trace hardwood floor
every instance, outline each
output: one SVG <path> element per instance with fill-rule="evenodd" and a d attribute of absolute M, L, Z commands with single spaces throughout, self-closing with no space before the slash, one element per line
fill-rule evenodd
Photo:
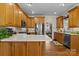
<path fill-rule="evenodd" d="M 45 52 L 45 56 L 79 56 L 79 52 L 71 51 L 69 51 L 71 50 L 67 48 L 62 45 L 56 45 L 52 42 L 48 42 L 46 43 Z"/>

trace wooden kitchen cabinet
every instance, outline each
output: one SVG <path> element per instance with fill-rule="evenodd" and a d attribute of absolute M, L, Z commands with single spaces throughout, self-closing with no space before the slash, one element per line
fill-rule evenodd
<path fill-rule="evenodd" d="M 31 18 L 27 20 L 27 25 L 28 23 L 27 27 L 30 28 L 35 28 L 35 21 L 34 17 L 29 17 Z"/>
<path fill-rule="evenodd" d="M 35 21 L 34 17 L 30 17 L 30 22 L 31 28 L 35 28 Z"/>
<path fill-rule="evenodd" d="M 40 56 L 41 54 L 41 47 L 40 42 L 27 42 L 27 51 L 28 53 L 29 51 L 28 56 Z"/>
<path fill-rule="evenodd" d="M 38 22 L 43 24 L 44 22 L 44 16 L 37 16 L 37 19 L 40 21 Z"/>
<path fill-rule="evenodd" d="M 79 6 L 76 6 L 76 7 L 72 9 L 68 12 L 69 14 L 69 28 L 72 28 L 79 27 Z"/>
<path fill-rule="evenodd" d="M 21 42 L 22 41 L 18 42 L 17 41 L 15 42 L 10 42 L 4 41 L 6 42 L 0 42 L 0 56 L 43 56 L 44 54 L 45 49 L 44 51 L 45 46 L 45 42 L 39 42 L 41 41 L 37 42 L 32 41 L 24 42 L 25 41 Z"/>
<path fill-rule="evenodd" d="M 0 26 L 14 26 L 14 27 L 21 27 L 21 20 L 23 20 L 24 19 L 26 22 L 27 23 L 27 19 L 29 19 L 29 16 L 22 11 L 16 4 L 9 4 L 9 3 L 0 3 Z M 21 10 L 22 14 L 20 13 Z M 22 15 L 23 14 L 23 15 Z"/>
<path fill-rule="evenodd" d="M 60 16 L 56 18 L 56 22 L 57 26 L 55 27 L 59 28 L 63 28 L 63 16 Z"/>
<path fill-rule="evenodd" d="M 0 26 L 5 26 L 6 20 L 6 14 L 5 16 L 6 8 L 6 4 L 2 3 L 0 3 Z"/>
<path fill-rule="evenodd" d="M 20 25 L 19 14 L 19 9 L 15 4 L 14 6 L 14 25 L 17 27 L 21 26 Z"/>
<path fill-rule="evenodd" d="M 12 47 L 10 42 L 0 42 L 0 56 L 11 56 L 12 52 L 12 48 L 10 47 Z"/>
<path fill-rule="evenodd" d="M 32 23 L 32 28 L 35 28 L 35 20 L 33 18 Z"/>
<path fill-rule="evenodd" d="M 27 27 L 30 28 L 34 28 L 35 26 L 35 24 L 39 23 L 44 24 L 45 20 L 45 17 L 43 16 L 37 16 L 33 17 L 29 17 L 31 18 L 27 20 Z"/>
<path fill-rule="evenodd" d="M 14 5 L 12 5 L 6 4 L 6 14 L 5 12 L 6 16 L 6 25 L 9 26 L 13 26 L 14 24 Z"/>
<path fill-rule="evenodd" d="M 54 34 L 54 40 L 56 40 L 61 43 L 64 44 L 64 33 L 60 33 L 56 32 Z"/>
<path fill-rule="evenodd" d="M 27 19 L 27 28 L 32 28 L 32 20 L 31 19 Z"/>
<path fill-rule="evenodd" d="M 26 42 L 12 42 L 12 55 L 15 56 L 23 56 L 27 55 L 27 46 Z"/>
<path fill-rule="evenodd" d="M 43 16 L 35 16 L 37 17 L 33 17 L 35 18 L 35 22 L 38 23 L 44 24 L 45 20 L 45 17 Z"/>
<path fill-rule="evenodd" d="M 78 53 L 79 49 L 79 35 L 71 35 L 70 38 L 71 40 L 70 45 L 71 51 L 77 51 Z"/>

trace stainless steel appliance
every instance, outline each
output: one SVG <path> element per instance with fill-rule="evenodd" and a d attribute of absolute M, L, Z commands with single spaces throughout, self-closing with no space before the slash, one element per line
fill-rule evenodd
<path fill-rule="evenodd" d="M 70 48 L 70 35 L 69 34 L 65 34 L 64 39 L 64 46 L 67 46 L 65 47 Z"/>
<path fill-rule="evenodd" d="M 39 24 L 35 24 L 35 33 L 39 35 L 44 35 L 44 24 L 38 23 Z"/>

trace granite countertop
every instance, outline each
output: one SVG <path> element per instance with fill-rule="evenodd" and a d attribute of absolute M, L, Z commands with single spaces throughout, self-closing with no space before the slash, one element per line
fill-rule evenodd
<path fill-rule="evenodd" d="M 16 34 L 8 38 L 2 39 L 0 41 L 52 41 L 52 39 L 46 35 L 33 35 L 21 34 Z"/>
<path fill-rule="evenodd" d="M 73 33 L 63 32 L 58 32 L 56 33 L 60 33 L 72 35 L 79 35 L 79 34 L 75 33 L 71 34 Z"/>

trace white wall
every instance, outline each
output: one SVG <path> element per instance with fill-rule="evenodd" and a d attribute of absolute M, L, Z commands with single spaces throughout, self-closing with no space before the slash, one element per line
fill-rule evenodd
<path fill-rule="evenodd" d="M 54 39 L 54 33 L 56 30 L 56 16 L 45 16 L 45 22 L 47 22 L 51 24 L 52 24 L 52 39 Z"/>

